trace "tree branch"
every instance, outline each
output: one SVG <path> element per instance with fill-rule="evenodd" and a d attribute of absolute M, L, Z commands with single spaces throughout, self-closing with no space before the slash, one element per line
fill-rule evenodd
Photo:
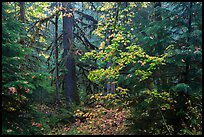
<path fill-rule="evenodd" d="M 58 14 L 61 10 L 62 12 L 62 9 L 59 10 L 58 10 L 53 14 L 47 17 L 40 19 L 33 24 L 29 29 L 27 32 L 28 34 L 29 30 L 30 32 L 33 27 L 34 29 L 34 26 L 38 23 L 42 24 L 43 23 L 50 20 L 53 24 L 54 22 L 49 19 L 51 19 L 55 17 L 57 13 Z"/>
<path fill-rule="evenodd" d="M 89 15 L 79 11 L 74 11 L 77 13 L 81 15 L 83 15 L 81 16 L 87 19 L 85 20 L 90 20 L 94 23 L 92 24 L 97 24 L 99 22 L 93 18 L 95 17 L 93 17 Z"/>
<path fill-rule="evenodd" d="M 50 45 L 46 50 L 46 52 L 50 49 L 54 41 L 53 41 Z M 56 39 L 58 40 L 64 35 L 62 34 Z"/>

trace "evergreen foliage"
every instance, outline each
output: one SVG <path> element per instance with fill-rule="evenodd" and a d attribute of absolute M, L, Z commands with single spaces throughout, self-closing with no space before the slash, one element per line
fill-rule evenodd
<path fill-rule="evenodd" d="M 39 135 L 102 134 L 171 135 L 202 135 L 202 33 L 202 2 L 73 2 L 69 3 L 55 2 L 27 2 L 23 3 L 17 2 L 2 2 L 2 134 L 19 135 Z M 26 9 L 24 14 L 22 8 Z M 70 87 L 74 88 L 71 92 Z"/>

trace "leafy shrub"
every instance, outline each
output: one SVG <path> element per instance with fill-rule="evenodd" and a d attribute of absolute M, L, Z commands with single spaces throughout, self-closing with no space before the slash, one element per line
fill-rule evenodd
<path fill-rule="evenodd" d="M 202 121 L 201 110 L 196 104 L 196 102 L 195 98 L 191 97 L 192 98 L 186 98 L 186 96 L 180 93 L 183 93 L 181 92 L 176 92 L 172 91 L 166 92 L 165 91 L 159 92 L 156 90 L 146 90 L 143 92 L 138 96 L 132 96 L 131 100 L 136 100 L 129 105 L 132 106 L 133 110 L 133 115 L 129 118 L 130 122 L 134 122 L 130 125 L 131 132 L 137 132 L 138 134 L 163 135 L 192 134 L 200 134 L 202 130 L 201 125 Z"/>

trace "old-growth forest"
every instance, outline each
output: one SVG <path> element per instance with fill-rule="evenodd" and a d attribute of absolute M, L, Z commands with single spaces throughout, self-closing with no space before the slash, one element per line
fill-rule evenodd
<path fill-rule="evenodd" d="M 202 135 L 202 2 L 195 2 L 190 2 L 2 2 L 2 135 Z"/>

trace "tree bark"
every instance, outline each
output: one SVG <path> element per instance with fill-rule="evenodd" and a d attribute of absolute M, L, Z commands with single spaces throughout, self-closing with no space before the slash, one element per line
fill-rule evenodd
<path fill-rule="evenodd" d="M 20 10 L 20 19 L 24 24 L 25 20 L 25 2 L 19 2 Z"/>
<path fill-rule="evenodd" d="M 20 12 L 20 19 L 24 24 L 25 22 L 25 2 L 19 2 Z M 24 38 L 20 38 L 20 45 L 21 43 L 24 47 L 25 45 L 25 39 Z M 24 29 L 25 31 L 25 28 Z"/>
<path fill-rule="evenodd" d="M 65 68 L 67 71 L 65 72 L 64 81 L 64 88 L 65 94 L 67 101 L 72 102 L 79 103 L 79 97 L 77 93 L 76 80 L 76 74 L 75 61 L 73 51 L 73 26 L 74 20 L 73 15 L 70 9 L 72 8 L 71 3 L 69 2 L 63 2 L 63 7 L 67 9 L 66 12 L 64 9 L 63 12 L 63 38 L 64 52 L 63 57 L 64 55 L 65 64 Z"/>
<path fill-rule="evenodd" d="M 191 12 L 192 8 L 192 2 L 190 2 L 189 7 L 189 14 L 188 27 L 188 31 L 189 35 L 187 41 L 189 46 L 190 46 L 189 41 L 190 43 L 190 34 L 192 30 L 191 24 L 192 20 L 192 10 Z"/>
<path fill-rule="evenodd" d="M 15 14 L 14 12 L 15 17 L 14 15 L 15 19 L 17 19 L 16 6 L 16 4 L 18 3 L 14 2 L 14 8 Z"/>
<path fill-rule="evenodd" d="M 119 10 L 121 3 L 118 3 L 118 4 L 115 10 L 116 14 L 115 19 L 113 26 L 114 27 L 112 31 L 111 29 L 110 35 L 113 34 L 117 33 L 116 32 L 116 25 L 118 21 Z M 108 82 L 106 86 L 107 90 L 106 92 L 108 93 L 106 94 L 110 93 L 114 93 L 115 91 L 115 83 L 111 81 L 112 82 Z M 107 65 L 106 67 L 109 68 L 112 64 L 112 60 L 110 60 Z M 111 42 L 113 37 L 110 37 L 109 43 L 110 45 L 113 43 Z"/>
<path fill-rule="evenodd" d="M 58 41 L 57 43 L 58 39 L 58 13 L 56 14 L 55 23 L 55 59 L 56 73 L 56 101 L 58 102 L 60 98 L 59 97 L 59 73 L 58 58 Z M 57 4 L 56 7 L 57 9 Z"/>
<path fill-rule="evenodd" d="M 155 54 L 157 55 L 161 55 L 163 53 L 164 49 L 163 50 L 163 45 L 160 44 L 162 43 L 159 43 L 160 40 L 163 39 L 163 31 L 161 28 L 160 30 L 157 34 L 157 38 L 155 35 L 157 42 L 158 40 L 157 46 L 156 44 L 155 50 Z M 162 20 L 161 13 L 160 14 L 160 9 L 157 8 L 161 8 L 162 4 L 161 6 L 161 2 L 155 2 L 154 9 L 155 7 L 155 20 L 156 22 L 160 22 L 161 24 Z M 161 77 L 156 77 L 158 76 L 154 77 L 154 83 L 153 81 L 154 86 L 157 90 L 161 90 L 159 88 L 159 85 L 163 85 L 161 84 L 166 82 L 162 81 Z M 156 74 L 161 76 L 161 70 L 157 70 Z"/>
<path fill-rule="evenodd" d="M 192 8 L 192 4 L 194 3 L 190 2 L 189 5 L 189 12 L 188 27 L 188 35 L 189 35 L 187 39 L 188 46 L 189 48 L 191 44 L 190 43 L 190 36 L 192 29 L 191 23 L 192 21 L 192 10 L 191 12 Z M 189 68 L 190 66 L 189 61 L 190 59 L 188 54 L 186 57 L 186 66 L 185 70 L 184 83 L 186 83 L 187 85 L 188 81 Z"/>
<path fill-rule="evenodd" d="M 161 16 L 160 9 L 157 8 L 161 8 L 161 2 L 155 2 L 154 9 L 155 7 L 155 21 L 158 22 L 162 22 L 162 17 Z M 159 43 L 158 42 L 155 48 L 157 49 L 155 51 L 156 55 L 161 55 L 163 52 L 164 51 L 163 46 Z M 161 28 L 160 30 L 157 34 L 156 40 L 159 42 L 162 38 L 163 40 L 163 31 Z"/>

